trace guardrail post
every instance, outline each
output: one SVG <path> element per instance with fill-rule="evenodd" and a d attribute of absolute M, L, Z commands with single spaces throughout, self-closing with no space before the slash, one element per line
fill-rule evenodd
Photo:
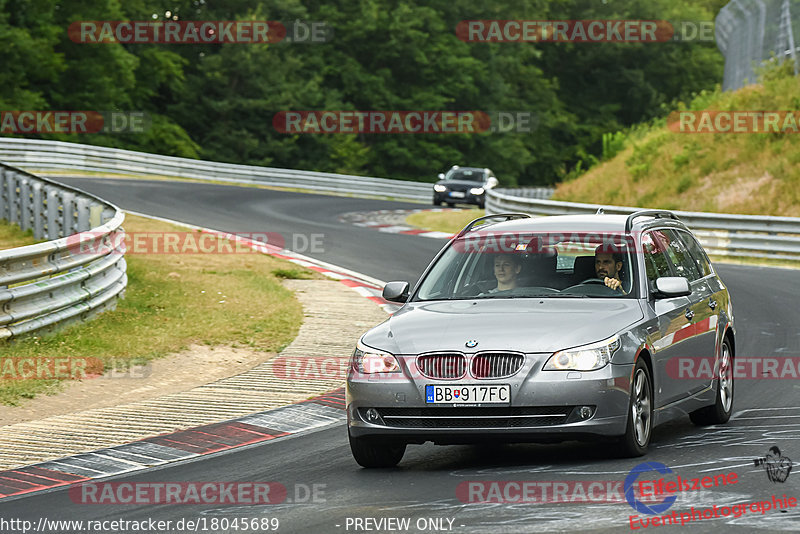
<path fill-rule="evenodd" d="M 53 240 L 66 235 L 63 231 L 62 222 L 60 216 L 60 209 L 61 204 L 60 195 L 60 191 L 54 186 L 46 185 L 45 190 L 47 213 L 46 212 L 47 238 Z"/>
<path fill-rule="evenodd" d="M 8 190 L 6 185 L 7 181 L 7 175 L 9 171 L 3 168 L 0 168 L 0 218 L 7 220 L 9 219 L 10 207 L 10 198 L 8 194 Z"/>
<path fill-rule="evenodd" d="M 44 228 L 44 215 L 45 207 L 43 191 L 43 184 L 37 181 L 32 184 L 32 200 L 31 205 L 32 226 L 35 239 L 41 239 L 45 237 Z"/>
<path fill-rule="evenodd" d="M 17 192 L 17 188 L 18 176 L 16 172 L 13 171 L 7 174 L 6 188 L 9 205 L 8 215 L 5 219 L 10 223 L 15 224 L 19 224 L 20 217 L 19 216 L 19 198 Z"/>
<path fill-rule="evenodd" d="M 76 207 L 74 202 L 75 194 L 66 190 L 60 196 L 61 209 L 62 231 L 64 236 L 73 234 L 78 232 L 77 226 L 77 222 L 75 214 Z"/>
<path fill-rule="evenodd" d="M 20 220 L 19 223 L 20 228 L 24 231 L 30 230 L 32 227 L 31 184 L 30 180 L 24 176 L 19 181 Z"/>
<path fill-rule="evenodd" d="M 75 204 L 76 204 L 77 218 L 77 225 L 76 232 L 82 232 L 91 229 L 90 220 L 90 200 L 85 198 L 77 198 Z"/>
<path fill-rule="evenodd" d="M 97 203 L 91 203 L 88 209 L 89 215 L 89 228 L 93 228 L 102 225 L 103 206 Z"/>

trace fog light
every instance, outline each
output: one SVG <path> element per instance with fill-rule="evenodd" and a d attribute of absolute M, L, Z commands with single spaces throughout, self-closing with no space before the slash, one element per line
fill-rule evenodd
<path fill-rule="evenodd" d="M 380 415 L 376 409 L 372 408 L 367 410 L 366 415 L 368 422 L 372 423 L 376 423 L 376 424 L 381 421 L 381 419 Z"/>
<path fill-rule="evenodd" d="M 593 409 L 589 406 L 581 406 L 579 409 L 579 417 L 583 420 L 589 419 L 591 417 L 593 413 Z"/>

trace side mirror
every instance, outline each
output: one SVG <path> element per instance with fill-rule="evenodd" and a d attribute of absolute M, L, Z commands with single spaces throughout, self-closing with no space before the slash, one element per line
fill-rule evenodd
<path fill-rule="evenodd" d="M 496 187 L 499 183 L 496 177 L 489 177 L 486 184 L 486 189 L 490 189 Z"/>
<path fill-rule="evenodd" d="M 439 173 L 438 175 L 438 179 L 442 180 L 445 179 L 445 174 L 443 173 Z"/>
<path fill-rule="evenodd" d="M 409 294 L 409 283 L 402 281 L 394 281 L 392 282 L 388 282 L 383 289 L 382 295 L 385 300 L 392 302 L 404 303 L 408 300 Z"/>
<path fill-rule="evenodd" d="M 661 277 L 655 280 L 656 298 L 668 298 L 686 296 L 690 295 L 691 291 L 688 280 L 682 277 Z"/>

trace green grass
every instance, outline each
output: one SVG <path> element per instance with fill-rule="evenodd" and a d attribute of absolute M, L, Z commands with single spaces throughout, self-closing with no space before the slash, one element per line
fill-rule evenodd
<path fill-rule="evenodd" d="M 119 301 L 116 311 L 103 313 L 95 320 L 69 328 L 49 336 L 25 338 L 2 345 L 2 358 L 97 358 L 106 369 L 126 367 L 131 364 L 140 364 L 186 348 L 191 344 L 230 345 L 261 351 L 280 351 L 295 338 L 302 320 L 302 308 L 291 292 L 281 285 L 279 272 L 290 272 L 296 277 L 320 278 L 319 274 L 262 254 L 127 254 L 128 284 L 124 300 Z M 59 380 L 0 380 L 0 403 L 15 406 L 21 399 L 59 391 Z M 161 222 L 128 215 L 124 226 L 127 232 L 186 231 Z M 4 223 L 0 227 L 0 243 L 4 248 L 20 245 L 18 229 Z"/>
<path fill-rule="evenodd" d="M 415 227 L 433 231 L 438 231 L 450 233 L 456 233 L 463 229 L 468 223 L 477 218 L 485 215 L 485 210 L 476 208 L 460 211 L 443 211 L 437 212 L 429 211 L 425 211 L 409 215 L 406 219 L 406 223 Z"/>
<path fill-rule="evenodd" d="M 33 244 L 38 241 L 34 239 L 32 230 L 24 231 L 20 229 L 17 225 L 10 224 L 0 219 L 0 249 L 8 249 Z"/>
<path fill-rule="evenodd" d="M 271 272 L 275 277 L 283 279 L 306 279 L 311 278 L 309 270 L 305 269 L 296 269 L 276 269 Z"/>
<path fill-rule="evenodd" d="M 673 109 L 665 109 L 664 117 L 635 126 L 621 134 L 614 134 L 614 148 L 608 152 L 616 155 L 557 187 L 553 200 L 724 213 L 800 216 L 800 135 L 771 133 L 716 134 L 676 133 L 667 128 L 668 113 Z M 800 109 L 800 77 L 795 77 L 788 63 L 765 73 L 762 82 L 734 92 L 704 91 L 687 103 L 676 103 L 673 110 L 741 110 L 768 111 Z"/>

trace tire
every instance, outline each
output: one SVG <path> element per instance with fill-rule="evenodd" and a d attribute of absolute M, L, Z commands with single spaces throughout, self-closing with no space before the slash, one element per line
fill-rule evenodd
<path fill-rule="evenodd" d="M 438 196 L 434 196 L 433 199 L 433 205 L 436 206 L 441 206 L 443 203 Z"/>
<path fill-rule="evenodd" d="M 348 432 L 349 441 L 352 454 L 356 462 L 363 467 L 368 468 L 380 468 L 395 467 L 400 461 L 405 453 L 406 443 L 398 444 L 390 443 L 389 441 L 372 438 L 360 438 L 354 437 Z"/>
<path fill-rule="evenodd" d="M 689 414 L 691 420 L 695 425 L 704 426 L 726 423 L 730 418 L 732 411 L 734 395 L 733 358 L 733 351 L 727 338 L 724 338 L 721 350 L 720 367 L 717 379 L 717 388 L 714 404 L 697 410 Z"/>
<path fill-rule="evenodd" d="M 649 369 L 643 360 L 639 358 L 634 369 L 625 434 L 619 440 L 620 454 L 625 457 L 636 457 L 644 455 L 647 451 L 652 433 L 653 411 L 653 392 L 652 379 Z"/>
<path fill-rule="evenodd" d="M 448 208 L 452 208 L 456 205 L 455 204 L 450 202 L 446 202 Z"/>

